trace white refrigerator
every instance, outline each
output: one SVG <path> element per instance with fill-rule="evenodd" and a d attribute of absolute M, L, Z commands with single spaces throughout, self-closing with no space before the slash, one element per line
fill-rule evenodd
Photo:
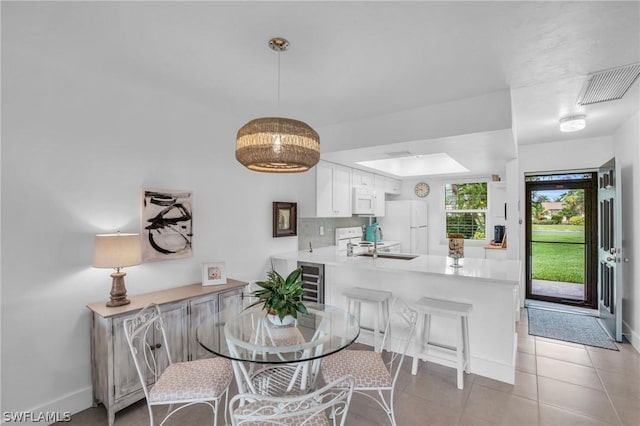
<path fill-rule="evenodd" d="M 384 240 L 393 240 L 400 241 L 401 245 L 401 251 L 405 253 L 424 254 L 428 254 L 427 201 L 413 200 L 398 200 L 396 201 L 387 201 L 385 207 L 385 216 L 378 218 L 378 222 L 382 231 Z"/>

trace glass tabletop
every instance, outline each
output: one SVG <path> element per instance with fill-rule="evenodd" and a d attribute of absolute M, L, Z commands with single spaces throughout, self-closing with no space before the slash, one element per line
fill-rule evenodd
<path fill-rule="evenodd" d="M 294 324 L 285 326 L 273 324 L 260 305 L 240 311 L 222 310 L 205 319 L 196 329 L 196 339 L 203 348 L 212 353 L 232 360 L 270 364 L 281 364 L 318 359 L 341 350 L 353 343 L 358 336 L 360 330 L 358 321 L 344 310 L 330 305 L 306 302 L 308 314 L 299 314 Z"/>

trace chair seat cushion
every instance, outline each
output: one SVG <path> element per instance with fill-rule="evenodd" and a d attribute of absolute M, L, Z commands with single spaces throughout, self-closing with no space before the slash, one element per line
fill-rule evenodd
<path fill-rule="evenodd" d="M 228 359 L 216 357 L 184 362 L 174 363 L 168 366 L 161 375 L 149 393 L 149 402 L 183 401 L 199 399 L 210 400 L 218 398 L 225 390 L 231 382 L 233 375 L 231 363 Z"/>
<path fill-rule="evenodd" d="M 305 343 L 305 339 L 300 331 L 297 327 L 271 327 L 263 329 L 258 334 L 255 329 L 251 332 L 250 342 L 257 345 L 270 346 L 287 346 Z"/>
<path fill-rule="evenodd" d="M 328 357 L 322 360 L 321 369 L 323 378 L 327 382 L 332 382 L 346 375 L 352 375 L 355 379 L 355 388 L 367 388 L 392 387 L 392 380 L 391 375 L 380 353 L 371 351 L 349 350 L 344 350 Z"/>
<path fill-rule="evenodd" d="M 331 424 L 325 413 L 323 411 L 312 413 L 302 414 L 293 414 L 288 417 L 282 414 L 311 408 L 310 402 L 303 402 L 301 406 L 297 404 L 287 406 L 287 408 L 276 410 L 276 408 L 279 404 L 278 402 L 260 401 L 255 401 L 239 407 L 234 411 L 234 415 L 238 416 L 249 415 L 253 417 L 257 415 L 261 416 L 263 420 L 247 421 L 242 421 L 242 426 L 286 425 L 297 426 L 301 425 L 308 426 L 330 426 Z"/>

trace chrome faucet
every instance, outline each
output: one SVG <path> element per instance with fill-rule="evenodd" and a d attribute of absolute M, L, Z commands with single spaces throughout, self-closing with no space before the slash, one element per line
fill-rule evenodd
<path fill-rule="evenodd" d="M 374 244 L 372 257 L 374 259 L 378 258 L 378 254 L 377 245 L 378 238 L 376 238 L 376 233 L 377 231 L 380 239 L 381 241 L 382 239 L 382 232 L 380 227 L 379 226 L 374 229 L 373 236 Z"/>

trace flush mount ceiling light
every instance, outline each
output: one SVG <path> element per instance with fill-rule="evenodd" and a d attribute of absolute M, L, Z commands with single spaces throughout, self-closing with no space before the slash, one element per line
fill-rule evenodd
<path fill-rule="evenodd" d="M 560 126 L 560 131 L 565 132 L 573 132 L 581 130 L 585 128 L 586 124 L 586 115 L 574 115 L 572 116 L 568 116 L 563 118 L 559 120 Z"/>
<path fill-rule="evenodd" d="M 308 125 L 301 121 L 286 118 L 274 117 L 267 117 L 251 120 L 237 131 L 236 160 L 251 170 L 262 172 L 289 173 L 306 171 L 318 163 L 320 156 L 320 146 L 319 135 Z M 269 41 L 270 48 L 278 53 L 278 106 L 280 101 L 280 53 L 289 49 L 289 42 L 283 38 L 274 38 Z"/>

